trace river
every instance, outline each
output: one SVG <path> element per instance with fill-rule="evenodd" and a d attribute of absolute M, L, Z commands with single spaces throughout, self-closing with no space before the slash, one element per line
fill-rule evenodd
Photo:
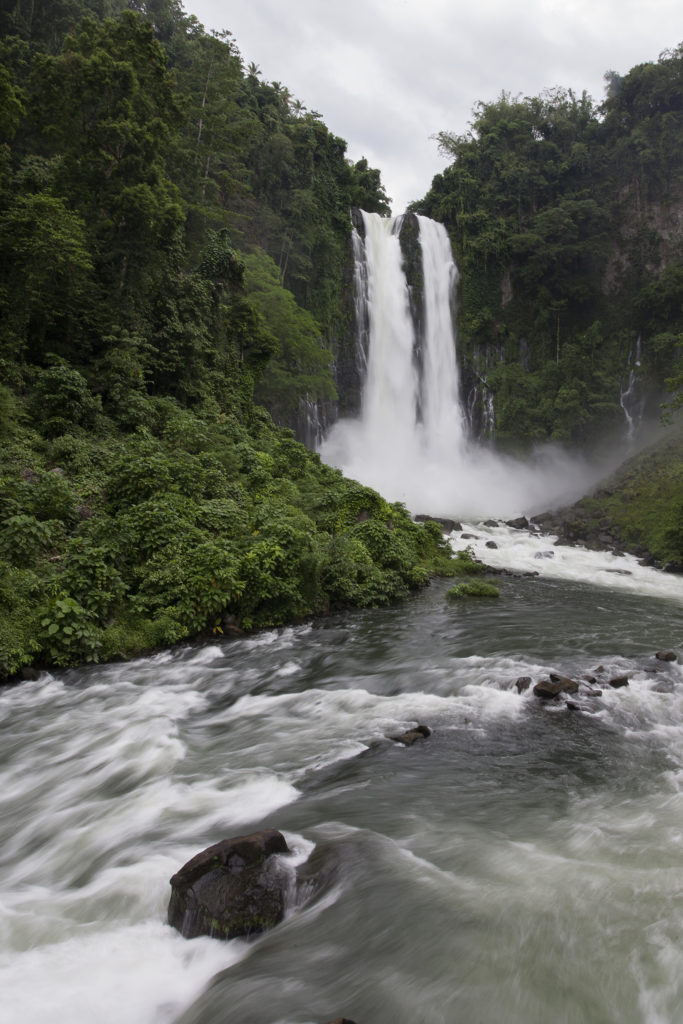
<path fill-rule="evenodd" d="M 0 924 L 0 1020 L 43 1024 L 46 1014 L 76 1024 L 220 1024 L 321 1024 L 342 1015 L 364 1024 L 548 1024 L 678 1024 L 683 1006 L 683 674 L 681 664 L 657 661 L 656 650 L 683 647 L 681 579 L 638 566 L 634 559 L 553 546 L 551 539 L 473 523 L 463 529 L 478 536 L 465 542 L 521 575 L 500 577 L 500 599 L 452 603 L 444 595 L 451 582 L 439 580 L 397 608 L 348 613 L 297 627 L 164 652 L 150 658 L 59 673 L 0 692 L 0 858 L 3 876 Z M 326 879 L 315 900 L 292 902 L 283 924 L 253 941 L 185 940 L 164 923 L 171 875 L 193 854 L 220 839 L 266 826 L 282 829 L 298 862 L 307 862 Z M 539 678 L 552 669 L 568 675 L 629 676 L 629 686 L 559 702 L 547 704 L 513 686 L 519 676 Z M 386 738 L 420 721 L 434 732 L 408 749 Z"/>

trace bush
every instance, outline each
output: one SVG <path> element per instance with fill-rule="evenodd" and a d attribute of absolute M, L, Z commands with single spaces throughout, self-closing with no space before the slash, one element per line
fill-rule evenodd
<path fill-rule="evenodd" d="M 484 597 L 497 598 L 500 594 L 499 588 L 485 581 L 475 580 L 474 581 L 458 584 L 448 590 L 446 595 L 449 599 L 454 600 L 470 597 Z"/>
<path fill-rule="evenodd" d="M 453 575 L 474 575 L 482 573 L 486 571 L 486 565 L 475 558 L 472 548 L 468 547 L 456 552 L 452 564 Z"/>
<path fill-rule="evenodd" d="M 65 592 L 61 592 L 41 609 L 39 637 L 41 652 L 46 662 L 63 667 L 77 664 L 84 661 L 97 661 L 103 638 L 102 630 L 97 627 L 95 617 Z"/>

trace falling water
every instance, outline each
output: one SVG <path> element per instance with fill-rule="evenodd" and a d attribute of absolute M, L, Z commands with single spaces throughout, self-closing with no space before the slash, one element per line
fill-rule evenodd
<path fill-rule="evenodd" d="M 530 462 L 520 463 L 468 438 L 459 386 L 453 311 L 457 272 L 445 226 L 420 215 L 418 219 L 423 286 L 418 316 L 413 311 L 400 239 L 406 217 L 388 218 L 362 213 L 364 237 L 354 233 L 355 293 L 359 345 L 358 366 L 364 377 L 360 418 L 336 422 L 319 448 L 323 458 L 353 477 L 375 488 L 390 499 L 404 502 L 411 511 L 460 517 L 533 513 L 577 499 L 606 471 L 604 466 L 597 469 L 553 446 L 537 451 Z M 494 424 L 493 394 L 488 390 L 486 412 L 488 425 Z"/>

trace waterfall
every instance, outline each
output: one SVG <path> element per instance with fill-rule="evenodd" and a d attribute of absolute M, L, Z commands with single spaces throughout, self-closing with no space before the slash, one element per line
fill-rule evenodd
<path fill-rule="evenodd" d="M 357 364 L 365 371 L 359 421 L 340 421 L 320 448 L 324 458 L 394 499 L 412 503 L 410 492 L 417 480 L 436 500 L 449 469 L 465 444 L 464 418 L 460 402 L 453 311 L 457 272 L 445 227 L 425 217 L 417 217 L 420 261 L 412 276 L 422 280 L 420 295 L 410 294 L 401 239 L 406 217 L 388 218 L 362 213 L 364 237 L 354 230 L 355 273 L 354 278 L 358 349 Z"/>
<path fill-rule="evenodd" d="M 378 490 L 391 501 L 401 501 L 414 513 L 462 517 L 499 515 L 504 516 L 541 511 L 578 498 L 601 473 L 554 447 L 539 451 L 529 464 L 498 454 L 467 436 L 466 415 L 460 396 L 454 317 L 457 272 L 445 226 L 424 217 L 410 214 L 390 219 L 363 212 L 353 236 L 355 264 L 354 280 L 357 341 L 356 363 L 363 382 L 359 419 L 339 419 L 318 447 L 322 458 L 348 475 Z M 494 425 L 493 392 L 486 387 L 482 419 L 488 432 Z"/>

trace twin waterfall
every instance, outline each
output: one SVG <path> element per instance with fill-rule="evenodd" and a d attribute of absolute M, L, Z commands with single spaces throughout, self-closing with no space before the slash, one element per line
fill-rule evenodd
<path fill-rule="evenodd" d="M 365 287 L 364 294 L 357 295 L 357 301 L 368 313 L 360 321 L 368 323 L 367 369 L 362 408 L 362 427 L 365 434 L 364 447 L 369 457 L 388 463 L 418 457 L 429 465 L 441 464 L 462 444 L 464 431 L 458 393 L 458 378 L 451 310 L 451 298 L 457 273 L 444 226 L 423 217 L 418 217 L 424 287 L 422 297 L 423 317 L 413 316 L 399 238 L 403 218 L 388 220 L 375 215 L 364 215 L 366 231 L 364 244 L 358 237 L 355 244 L 362 247 L 368 273 L 355 276 Z"/>
<path fill-rule="evenodd" d="M 443 498 L 444 484 L 465 455 L 465 424 L 460 402 L 452 306 L 457 273 L 445 227 L 425 217 L 417 217 L 421 258 L 416 269 L 422 288 L 409 288 L 400 238 L 404 217 L 390 219 L 363 212 L 364 238 L 354 230 L 356 308 L 359 355 L 364 371 L 361 413 L 359 420 L 336 423 L 320 450 L 325 460 L 343 468 L 345 473 L 373 486 L 390 499 L 404 501 L 411 510 L 446 514 Z"/>
<path fill-rule="evenodd" d="M 403 502 L 411 512 L 462 518 L 506 517 L 543 510 L 581 496 L 589 482 L 585 464 L 554 448 L 539 451 L 530 463 L 520 463 L 468 438 L 459 389 L 453 309 L 457 272 L 445 226 L 424 217 L 383 218 L 362 212 L 362 233 L 354 230 L 356 319 L 358 332 L 358 358 L 362 368 L 363 386 L 359 419 L 337 421 L 319 447 L 322 458 L 348 475 L 374 488 L 390 500 Z"/>

